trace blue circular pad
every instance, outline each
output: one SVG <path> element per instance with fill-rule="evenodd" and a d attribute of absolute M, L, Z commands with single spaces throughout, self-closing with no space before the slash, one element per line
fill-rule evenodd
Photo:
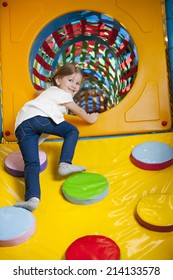
<path fill-rule="evenodd" d="M 6 206 L 7 207 L 4 207 L 0 208 L 0 247 L 10 246 L 14 246 L 24 242 L 30 238 L 34 233 L 36 228 L 36 224 L 34 215 L 29 211 L 23 208 Z"/>
<path fill-rule="evenodd" d="M 142 169 L 149 170 L 160 170 L 168 167 L 172 165 L 173 163 L 173 148 L 167 144 L 160 142 L 153 141 L 149 141 L 140 144 L 135 147 L 132 151 L 130 158 L 133 164 Z"/>

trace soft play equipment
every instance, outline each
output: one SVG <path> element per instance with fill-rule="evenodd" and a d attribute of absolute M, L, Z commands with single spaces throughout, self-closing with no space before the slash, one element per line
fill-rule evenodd
<path fill-rule="evenodd" d="M 140 144 L 133 149 L 130 155 L 130 158 L 133 164 L 140 168 L 147 170 L 160 170 L 170 166 L 173 164 L 173 148 L 165 143 L 153 141 L 148 141 L 150 142 L 145 142 Z"/>
<path fill-rule="evenodd" d="M 70 0 L 66 0 L 66 5 L 61 5 L 55 0 L 48 1 L 44 0 L 40 1 L 36 0 L 27 1 L 17 0 L 1 1 L 1 25 L 4 29 L 1 33 L 2 83 L 3 125 L 3 136 L 8 141 L 15 141 L 14 124 L 17 113 L 24 103 L 34 97 L 34 89 L 42 89 L 46 87 L 45 80 L 57 66 L 68 62 L 77 64 L 84 74 L 84 82 L 80 92 L 75 98 L 76 102 L 89 112 L 101 112 L 99 121 L 92 125 L 87 125 L 76 117 L 70 115 L 66 118 L 78 126 L 81 136 L 90 136 L 124 134 L 137 132 L 166 131 L 171 128 L 171 110 L 163 30 L 162 13 L 160 0 L 144 1 L 110 0 L 106 2 L 89 0 L 82 6 L 80 0 L 74 1 L 72 9 Z"/>
<path fill-rule="evenodd" d="M 13 176 L 19 177 L 23 177 L 24 175 L 24 163 L 22 155 L 20 151 L 18 150 L 17 150 L 8 155 L 5 159 L 4 164 L 6 171 Z M 44 171 L 47 165 L 47 158 L 46 153 L 40 150 L 39 150 L 40 168 L 40 172 Z"/>
<path fill-rule="evenodd" d="M 137 203 L 136 212 L 136 218 L 141 225 L 151 230 L 163 232 L 168 232 L 173 231 L 173 195 L 167 194 L 161 194 L 155 193 L 157 194 L 151 194 L 144 197 L 140 199 L 141 200 Z"/>
<path fill-rule="evenodd" d="M 16 207 L 7 207 L 9 206 L 0 208 L 0 247 L 4 247 L 15 246 L 20 244 L 28 240 L 34 233 L 36 229 L 36 223 L 34 215 L 32 213 L 25 209 Z"/>
<path fill-rule="evenodd" d="M 79 238 L 72 243 L 67 249 L 65 255 L 65 259 L 68 260 L 119 260 L 120 258 L 120 249 L 116 243 L 108 237 L 96 235 L 93 235 L 89 236 L 84 236 Z"/>
<path fill-rule="evenodd" d="M 109 189 L 109 185 L 108 181 L 103 175 L 94 173 L 83 172 L 81 173 L 75 174 L 70 176 L 70 177 L 65 180 L 62 186 L 62 192 L 65 198 L 69 201 L 76 204 L 81 204 L 85 205 L 98 202 L 107 196 Z"/>
<path fill-rule="evenodd" d="M 171 0 L 165 0 L 166 18 L 167 31 L 168 37 L 168 53 L 170 69 L 170 80 L 172 91 L 172 99 L 173 97 L 173 31 L 172 33 L 173 25 L 173 1 Z"/>
<path fill-rule="evenodd" d="M 1 64 L 1 100 L 0 133 L 1 137 L 0 152 L 0 207 L 10 207 L 19 201 L 24 199 L 25 187 L 23 178 L 10 176 L 4 168 L 5 158 L 19 148 L 14 133 L 14 125 L 17 114 L 22 105 L 35 96 L 35 90 L 46 88 L 45 80 L 57 66 L 62 65 L 68 62 L 76 64 L 84 73 L 84 82 L 81 89 L 74 100 L 88 112 L 100 112 L 99 119 L 95 124 L 89 125 L 70 113 L 65 118 L 79 128 L 80 136 L 75 152 L 73 164 L 87 166 L 87 173 L 95 173 L 104 176 L 109 183 L 109 191 L 105 198 L 96 203 L 84 205 L 69 202 L 62 193 L 62 186 L 65 180 L 59 176 L 57 171 L 60 152 L 62 145 L 62 139 L 50 137 L 39 147 L 46 153 L 48 160 L 47 169 L 40 173 L 41 201 L 37 210 L 33 214 L 37 222 L 37 229 L 32 237 L 18 246 L 0 247 L 0 260 L 62 260 L 69 245 L 79 238 L 86 236 L 103 236 L 111 239 L 119 246 L 122 260 L 173 260 L 173 233 L 150 230 L 140 224 L 134 213 L 140 199 L 151 194 L 167 194 L 172 195 L 173 177 L 173 164 L 160 170 L 146 170 L 136 167 L 131 161 L 129 157 L 133 149 L 142 143 L 152 141 L 160 142 L 173 148 L 173 136 L 171 120 L 171 97 L 169 83 L 169 71 L 166 53 L 167 49 L 166 40 L 164 6 L 160 0 L 119 0 L 95 1 L 89 0 L 84 2 L 67 0 L 65 5 L 56 0 L 32 0 L 28 1 L 18 0 L 1 1 L 0 10 L 1 30 L 0 34 Z"/>

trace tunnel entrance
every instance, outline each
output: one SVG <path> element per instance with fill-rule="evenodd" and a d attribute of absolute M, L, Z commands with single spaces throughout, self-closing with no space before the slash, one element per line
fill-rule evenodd
<path fill-rule="evenodd" d="M 110 16 L 93 11 L 88 11 L 84 10 L 65 14 L 57 18 L 44 27 L 35 40 L 30 53 L 30 59 L 29 63 L 31 79 L 35 89 L 40 90 L 46 88 L 45 79 L 49 77 L 56 67 L 63 65 L 66 63 L 72 63 L 78 66 L 82 71 L 84 75 L 84 81 L 81 90 L 74 98 L 75 102 L 89 113 L 93 112 L 97 112 L 101 113 L 115 106 L 128 94 L 134 83 L 137 74 L 138 64 L 138 57 L 135 45 L 129 33 L 123 26 Z"/>

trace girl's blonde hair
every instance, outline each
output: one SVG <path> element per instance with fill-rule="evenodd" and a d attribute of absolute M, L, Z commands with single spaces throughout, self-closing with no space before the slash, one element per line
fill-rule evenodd
<path fill-rule="evenodd" d="M 55 86 L 57 86 L 56 82 L 55 81 L 56 78 L 61 78 L 65 76 L 71 75 L 75 73 L 80 73 L 83 78 L 83 74 L 81 70 L 76 66 L 72 64 L 66 63 L 68 64 L 66 64 L 55 70 L 52 76 L 48 78 L 47 78 L 46 82 L 50 83 Z"/>

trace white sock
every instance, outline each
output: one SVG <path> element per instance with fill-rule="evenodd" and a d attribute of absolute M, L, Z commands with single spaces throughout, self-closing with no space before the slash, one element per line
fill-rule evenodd
<path fill-rule="evenodd" d="M 79 166 L 71 164 L 65 162 L 61 162 L 59 166 L 58 173 L 61 176 L 66 176 L 70 174 L 75 173 L 81 172 L 86 170 L 87 169 L 83 166 Z"/>
<path fill-rule="evenodd" d="M 22 201 L 15 204 L 14 205 L 15 207 L 19 207 L 24 208 L 30 211 L 32 211 L 36 209 L 37 209 L 38 205 L 40 200 L 36 197 L 34 197 L 30 198 L 30 199 L 26 201 Z"/>

